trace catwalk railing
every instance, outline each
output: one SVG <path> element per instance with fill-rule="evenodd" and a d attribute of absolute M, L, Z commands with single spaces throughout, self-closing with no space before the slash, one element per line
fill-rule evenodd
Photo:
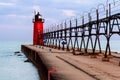
<path fill-rule="evenodd" d="M 102 4 L 98 5 L 98 9 L 92 8 L 89 13 L 85 12 L 81 17 L 79 17 L 68 19 L 64 21 L 59 24 L 52 25 L 51 27 L 45 30 L 43 35 L 38 35 L 44 37 L 44 45 L 47 46 L 64 50 L 72 50 L 74 55 L 76 50 L 80 52 L 81 53 L 89 53 L 88 49 L 89 50 L 90 49 L 92 50 L 91 55 L 95 55 L 99 53 L 102 53 L 100 39 L 101 41 L 100 36 L 105 36 L 107 42 L 106 44 L 106 48 L 104 54 L 105 59 L 108 55 L 111 55 L 110 40 L 110 39 L 113 34 L 117 34 L 120 35 L 120 11 L 119 13 L 120 5 L 120 1 L 115 1 L 114 3 L 110 3 L 105 6 Z"/>

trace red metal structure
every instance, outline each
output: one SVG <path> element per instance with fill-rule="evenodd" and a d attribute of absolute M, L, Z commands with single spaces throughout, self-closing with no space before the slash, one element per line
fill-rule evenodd
<path fill-rule="evenodd" d="M 42 15 L 38 14 L 40 13 L 38 11 L 37 14 L 36 13 L 33 20 L 34 26 L 34 27 L 33 31 L 34 29 L 33 34 L 33 45 L 43 45 L 44 44 L 43 41 L 43 36 L 41 36 L 43 33 L 43 27 L 44 19 L 42 19 Z"/>
<path fill-rule="evenodd" d="M 54 68 L 48 71 L 48 80 L 50 80 L 50 74 L 53 73 L 57 72 L 57 70 L 58 69 Z"/>

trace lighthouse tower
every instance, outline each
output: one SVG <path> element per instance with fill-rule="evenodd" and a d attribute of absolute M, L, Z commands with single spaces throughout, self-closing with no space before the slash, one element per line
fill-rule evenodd
<path fill-rule="evenodd" d="M 38 11 L 34 16 L 33 23 L 34 23 L 33 32 L 33 45 L 43 45 L 44 44 L 43 41 L 43 27 L 44 19 L 42 19 L 42 15 L 41 14 L 40 15 Z"/>

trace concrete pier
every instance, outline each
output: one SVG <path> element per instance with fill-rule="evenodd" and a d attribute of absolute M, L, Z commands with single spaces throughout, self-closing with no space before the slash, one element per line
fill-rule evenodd
<path fill-rule="evenodd" d="M 52 69 L 56 69 L 56 71 L 55 72 L 51 72 L 50 76 L 50 80 L 120 80 L 120 54 L 113 53 L 112 55 L 115 56 L 108 62 L 104 62 L 101 60 L 103 56 L 97 56 L 97 58 L 91 58 L 90 56 L 78 55 L 74 55 L 71 53 L 67 51 L 59 50 L 42 46 L 24 45 L 23 46 L 22 44 L 21 49 L 28 58 L 30 60 L 36 65 L 39 71 L 41 79 L 44 80 L 48 80 L 48 72 L 52 70 Z"/>

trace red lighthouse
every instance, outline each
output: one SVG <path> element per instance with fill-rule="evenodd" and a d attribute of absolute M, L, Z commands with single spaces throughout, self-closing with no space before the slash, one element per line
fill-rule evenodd
<path fill-rule="evenodd" d="M 38 13 L 34 15 L 33 24 L 34 22 L 34 27 L 33 31 L 34 29 L 33 34 L 33 45 L 43 45 L 44 44 L 43 41 L 43 27 L 44 19 L 42 19 L 42 15 L 39 14 L 39 11 Z"/>

